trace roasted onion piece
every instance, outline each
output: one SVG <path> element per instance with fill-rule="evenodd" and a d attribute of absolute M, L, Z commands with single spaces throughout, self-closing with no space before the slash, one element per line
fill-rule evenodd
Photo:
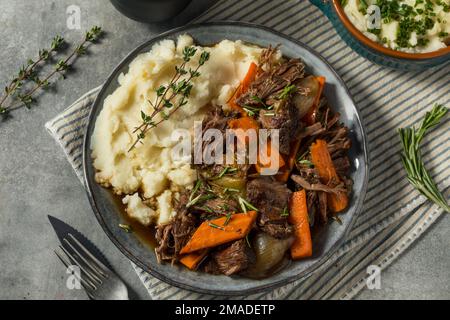
<path fill-rule="evenodd" d="M 283 268 L 287 260 L 286 258 L 286 252 L 290 247 L 293 241 L 293 238 L 281 239 L 277 239 L 264 232 L 259 232 L 254 238 L 252 242 L 252 247 L 256 256 L 256 262 L 245 271 L 245 276 L 258 279 L 268 277 Z"/>
<path fill-rule="evenodd" d="M 298 86 L 309 89 L 309 91 L 306 95 L 298 94 L 293 95 L 293 103 L 297 107 L 299 114 L 300 119 L 307 114 L 307 113 L 313 105 L 319 91 L 320 85 L 317 79 L 313 76 L 309 76 L 299 81 Z"/>

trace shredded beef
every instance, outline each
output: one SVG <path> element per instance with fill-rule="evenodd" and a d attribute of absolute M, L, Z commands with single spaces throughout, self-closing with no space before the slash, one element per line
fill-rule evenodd
<path fill-rule="evenodd" d="M 348 175 L 350 167 L 350 162 L 348 157 L 346 156 L 342 156 L 344 157 L 340 157 L 333 160 L 333 163 L 335 167 L 337 173 L 340 177 Z"/>
<path fill-rule="evenodd" d="M 259 114 L 259 119 L 264 129 L 279 129 L 279 152 L 286 155 L 290 154 L 290 150 L 291 142 L 294 138 L 298 136 L 298 133 L 302 127 L 300 120 L 297 115 L 297 109 L 293 105 L 288 103 L 284 103 L 283 107 L 280 107 L 278 112 L 276 112 L 273 116 L 273 111 L 261 110 Z M 265 115 L 271 113 L 272 115 Z"/>
<path fill-rule="evenodd" d="M 340 192 L 346 192 L 345 188 L 343 184 L 338 184 L 337 186 L 333 187 L 328 186 L 323 184 L 319 182 L 310 183 L 304 178 L 298 175 L 293 175 L 292 174 L 291 179 L 302 188 L 306 190 L 314 191 L 318 191 L 328 193 L 338 194 Z"/>
<path fill-rule="evenodd" d="M 176 218 L 171 222 L 164 225 L 160 225 L 157 227 L 156 238 L 158 246 L 155 250 L 157 255 L 158 261 L 169 261 L 173 263 L 177 260 L 179 253 L 189 240 L 197 228 L 198 219 L 192 214 L 188 213 L 184 210 L 178 212 Z"/>
<path fill-rule="evenodd" d="M 254 253 L 247 244 L 245 239 L 235 241 L 227 247 L 223 249 L 217 251 L 212 254 L 212 258 L 217 266 L 217 270 L 221 273 L 226 275 L 230 275 L 239 273 L 246 269 L 255 262 L 255 257 Z"/>
<path fill-rule="evenodd" d="M 257 223 L 260 228 L 265 232 L 276 238 L 282 239 L 291 236 L 293 231 L 292 227 L 288 222 L 286 216 L 282 215 L 283 211 L 287 208 L 291 192 L 285 185 L 269 179 L 258 178 L 251 181 L 247 184 L 247 198 L 252 204 L 258 208 L 259 214 Z"/>
<path fill-rule="evenodd" d="M 325 224 L 328 220 L 327 203 L 327 193 L 323 192 L 318 192 L 318 196 L 319 202 L 318 204 L 320 217 L 321 218 L 320 221 Z"/>

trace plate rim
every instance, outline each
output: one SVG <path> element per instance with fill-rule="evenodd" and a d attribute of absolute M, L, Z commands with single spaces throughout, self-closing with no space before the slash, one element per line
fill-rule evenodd
<path fill-rule="evenodd" d="M 95 122 L 93 118 L 95 111 L 103 101 L 101 98 L 104 95 L 108 85 L 112 83 L 118 70 L 122 68 L 125 64 L 129 64 L 143 49 L 151 44 L 160 41 L 173 34 L 185 31 L 189 33 L 189 29 L 196 28 L 207 28 L 208 26 L 239 27 L 255 28 L 273 34 L 297 45 L 305 49 L 311 54 L 322 61 L 335 76 L 354 106 L 356 119 L 361 130 L 362 146 L 362 152 L 364 156 L 365 163 L 363 172 L 364 174 L 364 180 L 362 183 L 362 192 L 359 196 L 355 207 L 355 211 L 350 221 L 340 239 L 334 243 L 327 253 L 314 264 L 296 275 L 289 276 L 269 284 L 257 285 L 244 290 L 229 290 L 219 292 L 219 295 L 226 296 L 249 295 L 276 288 L 293 282 L 297 280 L 303 279 L 310 275 L 317 269 L 324 265 L 331 257 L 343 244 L 347 238 L 358 216 L 360 215 L 367 192 L 369 176 L 369 151 L 367 143 L 367 136 L 360 112 L 347 86 L 341 77 L 326 59 L 316 51 L 307 45 L 285 34 L 265 26 L 249 22 L 235 21 L 228 20 L 211 22 L 195 23 L 171 29 L 162 33 L 157 34 L 130 51 L 113 69 L 109 74 L 101 89 L 98 93 L 89 112 L 86 126 L 84 130 L 83 147 L 83 177 L 85 185 L 85 189 L 89 202 L 97 220 L 108 237 L 119 250 L 123 254 L 133 263 L 141 269 L 159 280 L 167 283 L 178 288 L 184 289 L 204 294 L 218 295 L 218 291 L 203 288 L 199 288 L 183 283 L 174 280 L 150 268 L 138 259 L 124 246 L 120 243 L 108 226 L 98 208 L 94 198 L 87 171 L 88 159 L 90 156 L 90 149 L 88 145 L 88 134 L 89 129 Z"/>

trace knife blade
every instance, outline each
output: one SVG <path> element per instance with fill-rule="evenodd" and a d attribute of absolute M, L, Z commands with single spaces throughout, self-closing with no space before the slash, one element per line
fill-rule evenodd
<path fill-rule="evenodd" d="M 63 239 L 68 237 L 69 234 L 71 234 L 79 241 L 99 260 L 106 266 L 111 270 L 114 270 L 102 252 L 98 249 L 96 245 L 91 242 L 88 238 L 79 231 L 58 218 L 48 215 L 48 219 L 54 230 L 57 236 L 60 243 L 64 248 L 70 252 L 74 252 L 66 243 Z"/>

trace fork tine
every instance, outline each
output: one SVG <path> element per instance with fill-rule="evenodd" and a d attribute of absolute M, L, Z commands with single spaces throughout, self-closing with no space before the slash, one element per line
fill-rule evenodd
<path fill-rule="evenodd" d="M 108 272 L 111 272 L 107 266 L 106 266 L 100 261 L 80 242 L 71 234 L 69 233 L 68 235 L 81 249 L 97 266 L 99 270 L 100 271 L 101 271 L 103 276 L 106 277 L 108 277 Z"/>
<path fill-rule="evenodd" d="M 101 268 L 97 267 L 93 261 L 89 261 L 89 257 L 87 257 L 80 252 L 75 246 L 75 245 L 70 242 L 67 238 L 64 238 L 63 240 L 85 264 L 87 268 L 89 268 L 95 276 L 98 281 L 102 283 L 101 278 L 106 278 L 106 277 L 100 269 Z"/>
<path fill-rule="evenodd" d="M 62 246 L 59 247 L 63 250 L 63 251 L 73 262 L 77 264 L 77 265 L 89 279 L 94 287 L 96 288 L 96 285 L 102 283 L 101 279 L 100 279 L 82 264 L 77 258 L 66 249 Z"/>
<path fill-rule="evenodd" d="M 74 275 L 77 277 L 81 284 L 84 288 L 89 296 L 93 296 L 92 295 L 91 291 L 96 289 L 95 285 L 87 281 L 80 276 L 76 274 Z M 68 268 L 70 267 L 70 263 L 64 259 L 60 253 L 57 252 L 59 251 L 54 250 L 54 252 L 61 262 Z"/>

